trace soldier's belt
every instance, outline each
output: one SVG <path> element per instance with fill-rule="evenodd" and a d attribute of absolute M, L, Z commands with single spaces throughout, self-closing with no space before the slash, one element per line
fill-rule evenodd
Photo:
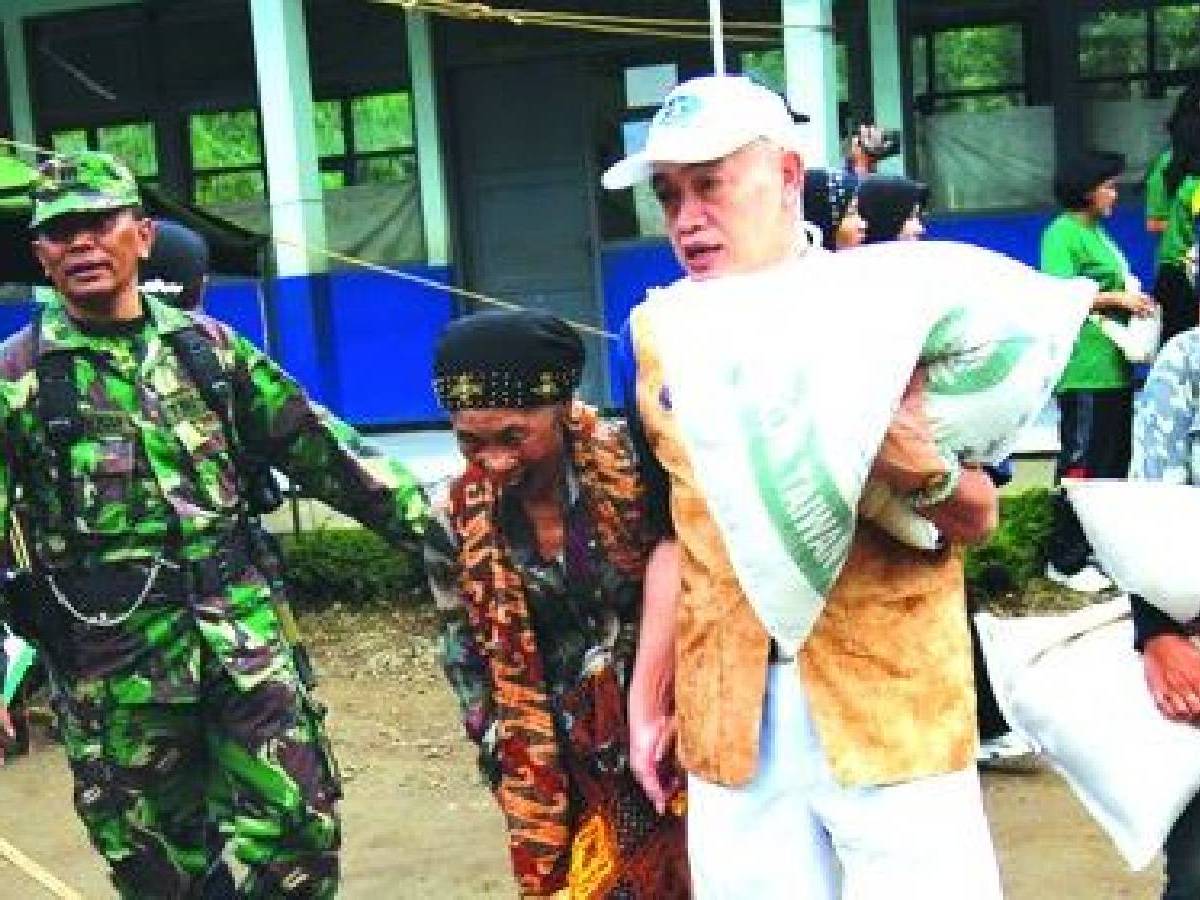
<path fill-rule="evenodd" d="M 222 592 L 228 585 L 241 579 L 253 562 L 243 540 L 231 540 L 208 557 L 196 561 L 163 562 L 156 573 L 152 573 L 154 561 L 139 562 L 105 563 L 56 571 L 52 576 L 60 592 L 77 612 L 91 619 L 112 619 L 127 611 L 142 593 L 146 590 L 145 602 L 150 604 L 183 600 L 190 596 L 211 596 Z"/>

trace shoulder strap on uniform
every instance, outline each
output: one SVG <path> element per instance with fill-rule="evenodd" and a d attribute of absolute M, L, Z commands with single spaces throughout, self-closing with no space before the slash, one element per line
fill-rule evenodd
<path fill-rule="evenodd" d="M 54 480 L 63 521 L 68 524 L 67 535 L 73 535 L 75 514 L 71 462 L 71 447 L 84 431 L 79 395 L 74 378 L 74 357 L 68 352 L 40 353 L 40 336 L 42 311 L 40 307 L 35 311 L 31 324 L 37 386 L 37 404 L 38 416 L 46 431 L 53 458 Z"/>
<path fill-rule="evenodd" d="M 184 369 L 193 380 L 206 405 L 221 418 L 227 432 L 232 430 L 232 415 L 233 385 L 230 375 L 222 366 L 212 345 L 211 339 L 193 325 L 185 328 L 167 333 L 166 338 L 176 352 Z M 227 435 L 231 440 L 231 448 L 233 435 Z"/>
<path fill-rule="evenodd" d="M 166 338 L 177 354 L 184 369 L 193 380 L 206 405 L 219 417 L 239 484 L 239 493 L 246 512 L 253 516 L 278 504 L 272 500 L 259 501 L 262 486 L 268 483 L 274 489 L 275 484 L 269 465 L 242 440 L 236 424 L 235 386 L 231 375 L 221 364 L 210 337 L 194 325 L 167 334 Z"/>

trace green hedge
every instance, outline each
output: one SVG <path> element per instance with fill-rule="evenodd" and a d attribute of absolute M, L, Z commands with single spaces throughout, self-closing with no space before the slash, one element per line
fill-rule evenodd
<path fill-rule="evenodd" d="M 1000 525 L 987 542 L 968 551 L 965 562 L 967 585 L 974 595 L 987 597 L 1024 590 L 1031 579 L 1041 574 L 1045 564 L 1045 550 L 1052 524 L 1052 492 L 1043 488 L 1034 488 L 1018 494 L 1000 497 Z"/>
<path fill-rule="evenodd" d="M 403 601 L 417 602 L 428 597 L 420 554 L 397 552 L 369 530 L 353 529 L 320 529 L 295 536 L 284 536 L 282 541 L 296 602 L 303 607 L 322 607 L 334 602 L 350 605 Z M 1040 488 L 1000 498 L 1000 525 L 987 543 L 968 551 L 965 561 L 967 584 L 973 596 L 986 598 L 1024 590 L 1032 578 L 1040 575 L 1045 563 L 1044 551 L 1052 523 L 1051 492 Z"/>
<path fill-rule="evenodd" d="M 422 599 L 425 595 L 425 580 L 419 552 L 398 552 L 369 530 L 353 528 L 319 530 L 281 537 L 289 580 L 297 605 L 304 607 L 322 607 L 335 602 L 350 605 Z"/>

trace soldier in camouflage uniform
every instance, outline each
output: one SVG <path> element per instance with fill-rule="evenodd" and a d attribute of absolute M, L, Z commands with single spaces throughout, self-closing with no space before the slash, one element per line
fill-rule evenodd
<path fill-rule="evenodd" d="M 207 316 L 183 312 L 136 291 L 136 269 L 149 248 L 153 226 L 141 215 L 136 185 L 125 166 L 105 154 L 85 153 L 47 163 L 34 191 L 34 248 L 58 295 L 29 326 L 0 346 L 0 411 L 5 437 L 0 475 L 0 522 L 15 508 L 27 512 L 34 573 L 1 611 L 44 648 L 57 683 L 77 809 L 123 898 L 228 896 L 233 884 L 218 856 L 227 840 L 249 871 L 237 897 L 331 897 L 337 890 L 340 834 L 335 804 L 340 792 L 318 712 L 301 684 L 271 600 L 271 587 L 245 545 L 246 506 L 228 424 L 206 403 L 172 343 L 174 333 L 196 328 L 229 376 L 237 441 L 253 447 L 304 489 L 366 524 L 400 547 L 421 535 L 427 511 L 423 494 L 406 469 L 370 452 L 355 432 L 308 399 L 300 386 L 247 341 Z M 43 418 L 40 397 L 65 386 L 39 376 L 45 359 L 63 354 L 82 427 L 65 437 Z"/>

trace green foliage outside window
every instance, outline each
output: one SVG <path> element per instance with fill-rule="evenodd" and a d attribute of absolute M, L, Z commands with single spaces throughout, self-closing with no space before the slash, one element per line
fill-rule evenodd
<path fill-rule="evenodd" d="M 1160 7 L 1154 11 L 1157 37 L 1155 66 L 1161 71 L 1169 71 L 1185 68 L 1200 67 L 1200 2 Z"/>
<path fill-rule="evenodd" d="M 157 152 L 154 125 L 150 122 L 144 121 L 100 126 L 93 129 L 86 128 L 66 129 L 51 133 L 50 145 L 56 152 L 71 153 L 94 149 L 114 154 L 128 165 L 136 177 L 143 179 L 153 179 L 158 173 Z"/>
<path fill-rule="evenodd" d="M 1079 52 L 1080 74 L 1084 77 L 1093 77 L 1132 74 L 1147 71 L 1147 18 L 1144 10 L 1100 11 L 1081 18 Z"/>
<path fill-rule="evenodd" d="M 325 191 L 331 191 L 340 189 L 346 186 L 346 179 L 344 171 L 338 170 L 324 170 L 320 172 L 321 187 Z"/>
<path fill-rule="evenodd" d="M 995 88 L 1006 85 L 1021 85 L 1024 81 L 1023 42 L 1021 28 L 1016 22 L 1004 24 L 958 28 L 937 32 L 933 35 L 934 47 L 934 67 L 932 82 L 934 90 L 939 92 Z"/>
<path fill-rule="evenodd" d="M 329 100 L 314 103 L 314 121 L 317 152 L 320 157 L 339 156 L 345 153 L 345 138 L 343 127 L 341 101 Z"/>
<path fill-rule="evenodd" d="M 198 173 L 195 177 L 195 202 L 202 206 L 217 204 L 241 202 L 264 198 L 266 192 L 263 172 L 256 170 L 229 172 L 206 175 Z"/>
<path fill-rule="evenodd" d="M 413 134 L 413 124 L 410 95 L 406 92 L 394 92 L 354 98 L 351 102 L 351 115 L 354 132 L 355 152 L 365 152 L 410 148 L 414 146 Z"/>
<path fill-rule="evenodd" d="M 390 184 L 403 183 L 416 178 L 415 161 L 412 157 L 386 156 L 358 160 L 355 167 L 355 183 Z"/>
<path fill-rule="evenodd" d="M 910 46 L 914 96 L 934 95 L 931 112 L 985 112 L 1017 106 L 1023 102 L 1024 68 L 1024 44 L 1021 26 L 1015 23 L 962 27 L 914 35 Z M 930 72 L 928 54 L 930 40 L 933 45 L 933 64 Z"/>
<path fill-rule="evenodd" d="M 71 129 L 52 133 L 51 138 L 51 148 L 61 153 L 73 153 L 89 149 L 87 133 L 85 129 Z"/>
<path fill-rule="evenodd" d="M 402 90 L 352 98 L 320 101 L 314 104 L 314 121 L 318 154 L 321 159 L 321 181 L 324 192 L 335 191 L 352 184 L 395 184 L 408 182 L 416 177 L 413 153 L 414 136 L 410 95 Z M 351 132 L 347 134 L 344 128 L 346 111 L 350 116 Z"/>
<path fill-rule="evenodd" d="M 97 149 L 112 153 L 124 161 L 138 178 L 157 176 L 158 170 L 154 125 L 149 122 L 137 122 L 110 126 L 104 126 L 97 129 Z"/>
<path fill-rule="evenodd" d="M 786 95 L 786 71 L 784 50 L 779 48 L 761 50 L 743 51 L 740 55 L 741 72 L 782 95 Z M 835 46 L 835 66 L 837 86 L 837 97 L 839 102 L 849 102 L 849 62 L 848 47 L 839 41 Z"/>
<path fill-rule="evenodd" d="M 257 113 L 251 109 L 197 114 L 189 118 L 193 167 L 198 171 L 210 169 L 260 164 L 262 157 L 262 152 L 258 134 Z"/>
<path fill-rule="evenodd" d="M 257 112 L 252 109 L 193 114 L 189 119 L 192 162 L 194 173 L 194 200 L 202 206 L 224 203 L 249 201 L 263 198 L 266 194 L 265 179 L 261 166 L 262 150 L 258 130 Z"/>

